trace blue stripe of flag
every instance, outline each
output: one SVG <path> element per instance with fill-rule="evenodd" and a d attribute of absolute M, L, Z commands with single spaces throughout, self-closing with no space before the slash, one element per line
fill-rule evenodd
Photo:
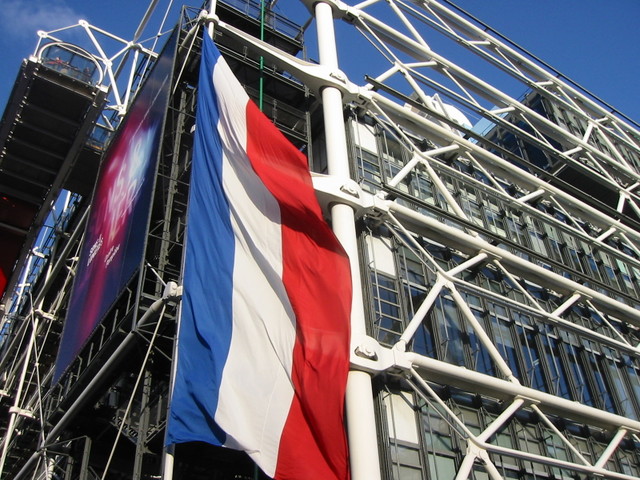
<path fill-rule="evenodd" d="M 181 367 L 176 374 L 167 444 L 198 440 L 217 445 L 223 445 L 227 436 L 213 421 L 218 402 L 218 390 L 232 335 L 232 286 L 234 255 L 234 238 L 230 220 L 229 205 L 222 186 L 222 147 L 217 128 L 219 117 L 217 98 L 213 86 L 212 73 L 220 54 L 211 42 L 204 42 L 201 73 L 208 75 L 210 81 L 201 81 L 199 85 L 188 216 L 188 228 L 183 281 L 184 289 L 179 340 L 181 344 L 178 360 Z M 196 312 L 200 318 L 210 318 L 209 322 L 195 322 Z M 179 419 L 172 414 L 179 409 L 181 413 Z M 183 372 L 189 372 L 188 379 Z"/>

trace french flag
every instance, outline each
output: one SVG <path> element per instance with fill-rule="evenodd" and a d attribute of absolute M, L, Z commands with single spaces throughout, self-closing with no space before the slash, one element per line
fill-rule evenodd
<path fill-rule="evenodd" d="M 167 444 L 200 441 L 245 451 L 267 475 L 278 480 L 349 479 L 348 454 L 343 418 L 346 382 L 349 366 L 349 325 L 351 298 L 351 279 L 348 258 L 323 218 L 312 184 L 306 159 L 275 127 L 251 101 L 208 35 L 204 35 L 201 63 L 189 205 L 182 302 L 177 351 L 178 357 L 167 434 Z"/>

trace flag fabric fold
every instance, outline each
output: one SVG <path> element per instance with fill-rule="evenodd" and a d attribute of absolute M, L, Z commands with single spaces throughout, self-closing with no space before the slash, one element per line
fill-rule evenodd
<path fill-rule="evenodd" d="M 280 480 L 348 479 L 348 458 L 343 419 L 346 382 L 349 365 L 349 322 L 351 299 L 351 278 L 347 256 L 323 218 L 312 185 L 306 159 L 258 109 L 250 99 L 211 40 L 205 32 L 200 72 L 183 283 L 184 287 L 177 351 L 177 363 L 167 434 L 167 444 L 200 441 L 246 451 L 266 474 Z"/>

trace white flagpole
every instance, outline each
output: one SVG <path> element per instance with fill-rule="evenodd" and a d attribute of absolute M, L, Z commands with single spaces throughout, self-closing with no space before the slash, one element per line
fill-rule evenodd
<path fill-rule="evenodd" d="M 169 415 L 173 394 L 177 365 L 177 355 L 179 340 L 178 334 L 180 326 L 181 313 L 182 309 L 182 302 L 180 301 L 177 310 L 177 322 L 173 348 L 172 361 L 172 366 L 170 376 L 170 383 L 166 413 L 165 432 L 165 440 L 167 436 Z M 161 476 L 162 480 L 172 480 L 173 478 L 175 445 L 166 445 L 166 441 L 163 449 L 162 464 L 162 471 Z M 181 299 L 182 289 L 172 282 L 170 283 L 175 290 L 176 296 Z M 169 296 L 166 289 L 163 297 Z M 185 235 L 185 247 L 186 245 L 186 233 Z M 184 264 L 184 252 L 183 254 L 183 266 Z"/>
<path fill-rule="evenodd" d="M 169 395 L 167 410 L 167 420 L 165 430 L 165 439 L 167 434 L 168 424 L 168 418 L 171 406 L 175 381 L 177 365 L 177 354 L 179 342 L 178 334 L 180 327 L 180 323 L 182 308 L 182 302 L 178 307 L 177 316 L 176 335 L 174 343 L 172 366 Z M 166 441 L 163 452 L 162 467 L 162 480 L 173 480 L 173 476 L 175 459 L 175 445 L 166 445 Z M 208 14 L 215 14 L 216 6 L 216 0 L 210 0 L 209 9 Z M 213 38 L 214 26 L 213 22 L 209 22 L 207 29 L 207 33 L 212 40 Z M 188 232 L 185 235 L 185 240 L 183 250 L 183 258 L 182 263 L 184 272 L 184 253 L 186 249 L 186 242 Z"/>
<path fill-rule="evenodd" d="M 174 461 L 175 447 L 172 443 L 172 445 L 166 445 L 163 452 L 162 471 L 162 480 L 173 480 Z"/>
<path fill-rule="evenodd" d="M 209 13 L 210 15 L 214 15 L 216 11 L 217 0 L 210 0 L 209 9 Z M 214 29 L 214 25 L 213 22 L 210 22 L 207 29 L 209 37 L 213 40 Z"/>

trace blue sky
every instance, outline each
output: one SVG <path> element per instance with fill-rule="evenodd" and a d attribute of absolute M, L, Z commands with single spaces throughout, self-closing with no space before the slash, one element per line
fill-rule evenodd
<path fill-rule="evenodd" d="M 638 93 L 640 70 L 640 29 L 636 26 L 640 13 L 640 2 L 636 0 L 535 0 L 457 0 L 456 4 L 471 13 L 528 50 L 635 120 L 640 122 L 640 97 Z M 76 23 L 81 17 L 92 24 L 127 39 L 131 37 L 146 8 L 146 1 L 112 0 L 103 2 L 70 0 L 0 0 L 0 51 L 4 52 L 0 60 L 0 106 L 4 108 L 22 59 L 33 52 L 37 41 L 36 30 L 49 30 Z M 341 64 L 348 74 L 363 66 L 359 61 L 362 55 L 354 56 L 349 43 L 339 51 Z M 283 13 L 291 13 L 299 17 L 302 9 L 291 5 L 290 0 L 281 0 L 276 7 Z M 349 28 L 339 27 L 340 39 L 349 38 Z M 354 72 L 355 83 L 364 83 Z M 311 51 L 310 56 L 317 58 Z"/>
<path fill-rule="evenodd" d="M 637 23 L 640 18 L 640 0 L 630 0 L 457 0 L 455 3 L 549 64 L 636 121 L 640 123 L 640 30 Z"/>

